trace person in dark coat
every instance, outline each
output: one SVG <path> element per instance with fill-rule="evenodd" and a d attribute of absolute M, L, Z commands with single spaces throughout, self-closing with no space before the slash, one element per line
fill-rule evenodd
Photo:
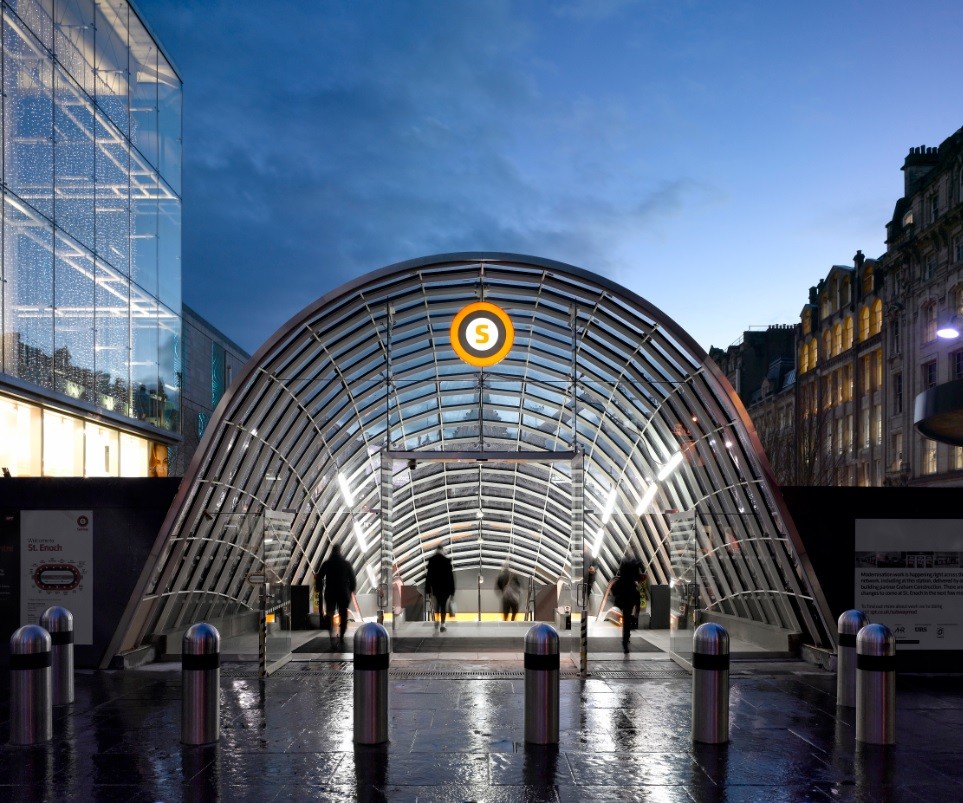
<path fill-rule="evenodd" d="M 519 610 L 521 591 L 521 580 L 511 571 L 510 564 L 506 560 L 496 580 L 496 588 L 502 599 L 502 607 L 503 621 L 508 620 L 509 616 L 514 622 Z"/>
<path fill-rule="evenodd" d="M 334 623 L 334 613 L 338 613 L 340 621 L 339 625 L 338 646 L 343 649 L 348 620 L 348 608 L 351 596 L 356 589 L 356 577 L 353 568 L 341 554 L 339 546 L 333 545 L 329 556 L 321 566 L 315 578 L 316 588 L 323 596 L 326 613 L 329 617 L 329 630 L 333 647 L 335 646 Z"/>
<path fill-rule="evenodd" d="M 640 604 L 639 582 L 643 575 L 638 561 L 633 558 L 624 558 L 612 588 L 612 595 L 615 605 L 619 607 L 622 614 L 622 644 L 624 653 L 628 655 L 630 635 L 632 627 L 633 617 L 637 617 Z"/>
<path fill-rule="evenodd" d="M 440 612 L 440 632 L 446 632 L 446 619 L 449 599 L 454 593 L 455 587 L 453 570 L 451 561 L 444 553 L 444 548 L 440 545 L 427 563 L 427 568 L 425 584 L 425 596 L 433 595 L 435 599 L 436 611 Z"/>

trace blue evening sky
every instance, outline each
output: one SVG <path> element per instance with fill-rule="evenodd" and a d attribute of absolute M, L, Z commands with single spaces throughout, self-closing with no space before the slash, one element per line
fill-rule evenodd
<path fill-rule="evenodd" d="M 649 300 L 691 333 L 702 346 L 727 346 L 749 327 L 796 322 L 809 290 L 835 264 L 850 264 L 857 249 L 872 257 L 884 253 L 885 225 L 903 188 L 901 166 L 910 146 L 936 145 L 963 125 L 963 2 L 720 0 L 495 0 L 310 2 L 306 0 L 134 0 L 184 80 L 184 300 L 251 352 L 300 309 L 349 279 L 398 261 L 452 251 L 507 251 L 556 259 L 609 277 Z"/>

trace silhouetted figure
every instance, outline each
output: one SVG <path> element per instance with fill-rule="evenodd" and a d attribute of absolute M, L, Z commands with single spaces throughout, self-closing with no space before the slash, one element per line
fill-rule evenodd
<path fill-rule="evenodd" d="M 339 546 L 334 544 L 327 559 L 320 567 L 315 580 L 319 595 L 323 593 L 325 610 L 329 618 L 329 631 L 333 648 L 335 646 L 334 623 L 334 615 L 337 610 L 339 620 L 338 646 L 343 649 L 348 620 L 348 608 L 351 596 L 356 589 L 356 578 L 353 568 L 341 554 Z"/>
<path fill-rule="evenodd" d="M 455 587 L 453 570 L 451 561 L 444 553 L 444 548 L 440 545 L 427 563 L 427 568 L 425 584 L 425 596 L 434 595 L 436 611 L 440 614 L 440 631 L 445 632 L 449 598 L 454 594 Z"/>
<path fill-rule="evenodd" d="M 622 644 L 625 655 L 629 652 L 629 641 L 633 622 L 637 622 L 640 599 L 639 582 L 644 578 L 639 563 L 633 558 L 624 558 L 612 588 L 612 597 L 622 613 Z"/>
<path fill-rule="evenodd" d="M 509 616 L 513 622 L 518 614 L 521 594 L 521 581 L 511 570 L 507 560 L 496 580 L 496 588 L 501 597 L 503 621 L 508 620 Z"/>

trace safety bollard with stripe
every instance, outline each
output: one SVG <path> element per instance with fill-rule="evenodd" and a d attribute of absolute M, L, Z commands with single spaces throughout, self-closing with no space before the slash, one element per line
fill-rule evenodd
<path fill-rule="evenodd" d="M 530 744 L 545 745 L 559 744 L 559 637 L 557 631 L 548 624 L 540 623 L 530 628 L 524 640 L 525 694 L 525 742 Z"/>
<path fill-rule="evenodd" d="M 52 737 L 51 669 L 51 635 L 43 628 L 37 625 L 26 625 L 15 631 L 10 640 L 10 679 L 11 687 L 10 710 L 10 743 L 14 745 L 34 745 L 50 741 Z"/>
<path fill-rule="evenodd" d="M 856 704 L 856 640 L 858 632 L 869 623 L 868 617 L 862 612 L 858 610 L 847 610 L 838 619 L 837 692 L 837 706 L 853 708 Z"/>
<path fill-rule="evenodd" d="M 354 738 L 355 744 L 370 745 L 383 744 L 389 740 L 388 725 L 388 702 L 389 638 L 387 630 L 379 623 L 369 622 L 360 626 L 355 633 L 353 641 L 354 655 Z"/>
<path fill-rule="evenodd" d="M 40 624 L 51 636 L 51 656 L 52 660 L 51 673 L 52 705 L 59 706 L 74 703 L 74 644 L 73 615 L 66 609 L 59 606 L 52 606 L 43 613 L 40 619 Z"/>
<path fill-rule="evenodd" d="M 207 623 L 196 623 L 187 630 L 182 641 L 182 715 L 181 742 L 186 745 L 203 745 L 217 742 L 219 738 L 220 652 L 220 635 L 215 627 Z"/>
<path fill-rule="evenodd" d="M 867 744 L 886 745 L 895 744 L 895 678 L 896 658 L 895 639 L 889 628 L 882 624 L 867 624 L 857 634 L 856 657 L 857 677 L 856 700 L 856 741 Z"/>
<path fill-rule="evenodd" d="M 699 743 L 718 744 L 728 743 L 729 737 L 729 637 L 725 628 L 716 623 L 709 622 L 699 626 L 693 633 L 692 674 L 692 740 Z"/>

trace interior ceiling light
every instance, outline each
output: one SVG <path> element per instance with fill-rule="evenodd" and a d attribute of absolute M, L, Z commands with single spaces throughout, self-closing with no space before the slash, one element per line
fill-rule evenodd
<path fill-rule="evenodd" d="M 646 489 L 638 506 L 635 511 L 636 515 L 642 516 L 647 510 L 658 490 L 658 486 L 654 484 L 650 484 Z"/>
<path fill-rule="evenodd" d="M 615 507 L 617 496 L 616 488 L 612 488 L 609 493 L 603 511 L 601 519 L 604 525 L 610 520 Z"/>
<path fill-rule="evenodd" d="M 660 481 L 664 481 L 682 461 L 683 457 L 682 452 L 676 452 L 663 466 L 658 473 L 657 478 Z"/>
<path fill-rule="evenodd" d="M 345 476 L 339 472 L 337 478 L 338 483 L 343 496 L 348 507 L 353 507 L 355 499 Z"/>

